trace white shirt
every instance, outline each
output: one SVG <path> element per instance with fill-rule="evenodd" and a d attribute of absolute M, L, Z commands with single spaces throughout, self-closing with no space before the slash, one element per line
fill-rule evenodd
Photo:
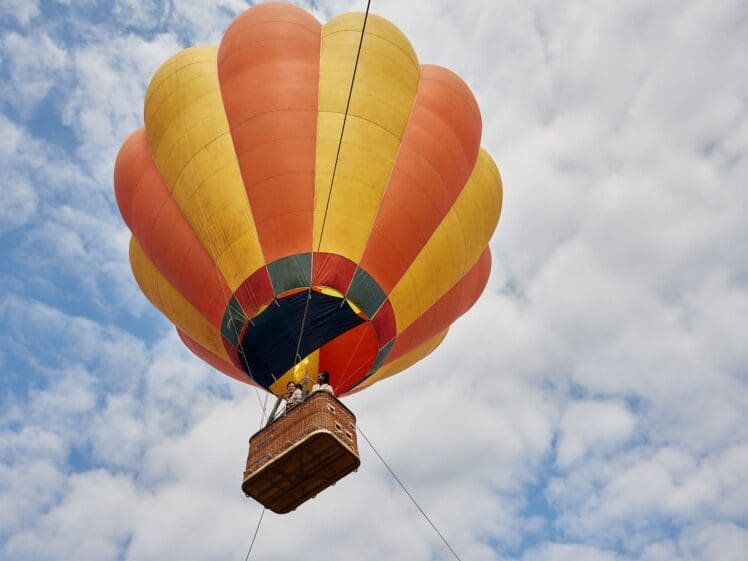
<path fill-rule="evenodd" d="M 302 400 L 302 392 L 300 388 L 296 388 L 292 394 L 291 394 L 287 400 L 287 403 L 290 405 L 299 404 Z"/>
<path fill-rule="evenodd" d="M 334 392 L 332 386 L 326 383 L 321 385 L 317 383 L 313 385 L 312 392 L 319 391 L 326 391 L 334 395 Z"/>

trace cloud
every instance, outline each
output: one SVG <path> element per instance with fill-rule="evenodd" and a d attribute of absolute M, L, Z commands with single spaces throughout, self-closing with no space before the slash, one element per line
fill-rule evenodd
<path fill-rule="evenodd" d="M 103 471 L 94 471 L 83 474 L 74 474 L 66 480 L 67 491 L 66 498 L 34 522 L 31 527 L 12 536 L 4 546 L 5 552 L 14 559 L 25 560 L 53 559 L 62 556 L 84 560 L 113 559 L 125 544 L 128 534 L 129 522 L 133 514 L 126 506 L 133 493 L 131 480 L 124 476 L 116 476 Z"/>
<path fill-rule="evenodd" d="M 100 379 L 115 389 L 132 389 L 132 373 L 143 369 L 147 360 L 147 355 L 143 341 L 114 326 L 101 324 L 83 317 L 68 315 L 57 309 L 32 300 L 26 300 L 13 296 L 6 296 L 0 303 L 0 315 L 6 325 L 13 325 L 15 329 L 3 332 L 2 339 L 6 348 L 12 348 L 16 359 L 33 368 L 37 375 L 54 380 L 60 370 L 83 367 L 95 372 Z M 39 356 L 36 341 L 44 342 L 45 355 Z"/>
<path fill-rule="evenodd" d="M 141 32 L 147 32 L 152 31 L 158 28 L 169 14 L 172 8 L 171 2 L 164 0 L 136 1 L 130 0 L 116 0 L 113 10 L 114 14 L 118 21 L 129 28 L 135 29 Z"/>
<path fill-rule="evenodd" d="M 173 24 L 192 44 L 201 43 L 218 44 L 225 29 L 234 17 L 249 7 L 248 3 L 242 0 L 198 0 L 191 2 L 174 2 L 172 12 Z"/>
<path fill-rule="evenodd" d="M 22 280 L 15 292 L 51 302 L 79 299 L 86 293 L 85 300 L 98 299 L 100 307 L 109 308 L 105 301 L 131 299 L 136 292 L 131 277 L 120 273 L 130 270 L 127 264 L 127 236 L 120 225 L 109 193 L 105 194 L 80 162 L 74 161 L 56 146 L 35 136 L 24 126 L 0 115 L 0 178 L 4 183 L 3 204 L 0 213 L 0 236 L 5 236 L 1 251 L 5 259 L 2 269 Z M 136 300 L 131 312 L 141 314 L 145 307 Z M 63 288 L 63 279 L 83 287 L 82 291 L 72 290 L 70 284 Z"/>
<path fill-rule="evenodd" d="M 748 529 L 728 522 L 727 524 L 713 524 L 697 529 L 689 529 L 679 541 L 679 548 L 683 553 L 684 559 L 690 560 L 703 560 L 718 559 L 726 561 L 739 561 L 748 549 Z"/>
<path fill-rule="evenodd" d="M 148 83 L 160 64 L 181 49 L 174 34 L 159 34 L 148 40 L 131 34 L 123 35 L 102 32 L 91 38 L 89 43 L 76 48 L 72 54 L 71 71 L 76 87 L 62 103 L 62 121 L 74 131 L 77 140 L 76 151 L 98 182 L 101 190 L 109 194 L 111 190 L 112 163 L 121 144 L 130 133 L 142 124 L 143 100 Z"/>
<path fill-rule="evenodd" d="M 20 25 L 27 25 L 33 18 L 39 14 L 38 0 L 8 0 L 0 6 L 0 18 L 15 19 Z"/>
<path fill-rule="evenodd" d="M 569 468 L 572 463 L 581 458 L 587 453 L 605 451 L 624 443 L 630 437 L 635 426 L 636 419 L 623 404 L 612 402 L 586 401 L 578 401 L 570 404 L 563 414 L 560 420 L 560 434 L 558 442 L 557 463 L 562 468 Z"/>
<path fill-rule="evenodd" d="M 66 475 L 61 468 L 67 456 L 67 445 L 62 437 L 41 427 L 24 427 L 16 433 L 3 432 L 0 436 L 3 448 L 2 462 L 0 466 L 1 481 L 0 492 L 5 507 L 0 515 L 0 532 L 6 536 L 9 532 L 23 527 L 44 511 L 57 500 L 66 481 Z"/>
<path fill-rule="evenodd" d="M 9 182 L 4 190 L 4 196 L 3 205 L 0 209 L 0 235 L 6 232 L 16 228 L 28 222 L 34 215 L 38 206 L 38 198 L 28 182 L 21 178 L 8 177 Z"/>
<path fill-rule="evenodd" d="M 14 32 L 6 33 L 1 42 L 3 52 L 2 61 L 2 70 L 7 73 L 9 79 L 0 87 L 0 100 L 24 114 L 28 114 L 40 102 L 44 99 L 55 84 L 62 81 L 67 60 L 66 52 L 46 33 L 37 31 L 33 34 L 21 34 Z"/>
<path fill-rule="evenodd" d="M 373 6 L 406 32 L 423 62 L 450 66 L 472 87 L 483 109 L 484 143 L 498 162 L 505 185 L 504 212 L 493 242 L 493 275 L 479 304 L 453 326 L 443 346 L 407 372 L 348 399 L 368 437 L 464 559 L 631 561 L 741 559 L 746 549 L 748 353 L 745 222 L 748 132 L 745 105 L 744 7 L 738 2 L 630 3 L 617 5 L 408 2 L 380 1 Z M 111 20 L 101 21 L 94 2 L 56 6 L 62 15 L 54 22 L 34 3 L 2 6 L 0 18 L 35 27 L 7 30 L 2 39 L 0 139 L 2 265 L 0 311 L 3 381 L 0 414 L 0 538 L 3 558 L 40 560 L 62 556 L 86 559 L 223 559 L 244 554 L 261 509 L 238 491 L 248 437 L 259 425 L 260 409 L 254 390 L 230 382 L 190 357 L 169 327 L 140 296 L 127 265 L 127 231 L 116 213 L 111 186 L 111 166 L 119 144 L 142 120 L 142 99 L 150 76 L 163 60 L 187 44 L 215 42 L 244 2 L 122 2 L 115 3 Z M 361 438 L 362 468 L 287 517 L 266 513 L 254 554 L 267 559 L 447 559 L 446 548 Z M 361 2 L 307 2 L 322 19 L 363 7 Z"/>
<path fill-rule="evenodd" d="M 8 509 L 0 519 L 0 535 L 4 535 L 3 556 L 16 559 L 48 559 L 62 551 L 73 552 L 86 559 L 114 558 L 130 540 L 134 525 L 134 514 L 173 472 L 175 456 L 158 457 L 159 449 L 170 449 L 169 441 L 202 421 L 209 427 L 202 433 L 215 442 L 215 427 L 202 420 L 214 413 L 217 404 L 233 397 L 226 380 L 191 359 L 173 332 L 150 351 L 139 340 L 115 327 L 102 325 L 80 317 L 69 316 L 37 303 L 7 297 L 0 307 L 3 323 L 17 326 L 13 335 L 3 334 L 3 347 L 14 350 L 12 368 L 33 370 L 37 377 L 23 390 L 5 396 L 0 417 L 0 441 L 3 451 L 0 467 L 3 477 L 0 495 Z M 46 358 L 39 360 L 35 341 L 45 341 Z M 241 430 L 242 424 L 235 419 L 233 425 Z M 176 465 L 186 465 L 183 456 Z"/>
<path fill-rule="evenodd" d="M 582 544 L 564 543 L 547 543 L 532 549 L 522 557 L 522 561 L 621 561 L 623 557 L 619 557 L 615 552 L 603 550 Z"/>

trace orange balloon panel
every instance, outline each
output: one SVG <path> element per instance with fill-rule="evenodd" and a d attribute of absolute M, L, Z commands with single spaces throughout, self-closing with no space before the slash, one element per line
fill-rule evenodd
<path fill-rule="evenodd" d="M 379 348 L 376 331 L 370 322 L 366 322 L 348 331 L 321 347 L 319 363 L 320 370 L 330 372 L 330 382 L 332 386 L 342 393 L 355 384 L 363 373 L 369 372 L 377 356 Z"/>
<path fill-rule="evenodd" d="M 218 52 L 217 65 L 222 97 L 247 196 L 266 260 L 271 262 L 287 255 L 311 251 L 319 71 L 319 56 L 321 25 L 314 17 L 301 10 L 284 5 L 270 4 L 246 11 L 231 24 L 224 35 Z"/>

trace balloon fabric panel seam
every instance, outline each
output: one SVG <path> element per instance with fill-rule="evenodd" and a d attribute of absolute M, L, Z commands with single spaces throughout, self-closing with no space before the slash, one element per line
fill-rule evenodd
<path fill-rule="evenodd" d="M 375 37 L 384 41 L 403 53 L 413 65 L 415 67 L 419 68 L 421 65 L 417 58 L 413 59 L 412 53 L 410 53 L 399 45 L 381 34 L 367 30 L 364 34 L 364 42 L 367 37 Z M 359 29 L 342 29 L 326 33 L 322 32 L 322 37 L 326 39 L 344 33 L 355 33 L 358 37 L 362 31 Z"/>

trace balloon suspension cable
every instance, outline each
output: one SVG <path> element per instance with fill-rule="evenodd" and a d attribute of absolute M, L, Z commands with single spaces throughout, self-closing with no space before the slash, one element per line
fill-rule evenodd
<path fill-rule="evenodd" d="M 245 561 L 248 561 L 256 539 L 258 534 L 261 523 L 263 519 L 266 508 L 263 507 L 253 536 L 246 555 L 245 557 Z"/>
<path fill-rule="evenodd" d="M 368 0 L 366 8 L 356 57 L 348 96 L 336 155 L 330 184 L 330 188 L 327 199 L 321 227 L 319 240 L 317 248 L 317 252 L 319 252 L 321 245 L 332 193 L 339 158 L 342 147 L 342 143 L 348 115 L 358 66 L 370 7 L 371 0 Z"/>
<path fill-rule="evenodd" d="M 267 418 L 267 423 L 268 425 L 273 418 L 278 406 L 278 401 L 283 398 L 279 396 L 277 399 L 275 406 L 269 415 L 266 414 L 269 395 L 270 394 L 266 392 L 264 402 L 261 401 L 260 404 L 262 408 L 261 413 L 260 423 L 260 427 L 266 424 L 266 416 Z M 258 393 L 258 400 L 259 398 L 259 391 Z"/>
<path fill-rule="evenodd" d="M 335 159 L 330 184 L 330 188 L 327 197 L 316 253 L 319 253 L 321 246 L 332 194 L 338 164 L 348 115 L 358 66 L 370 8 L 371 0 L 367 0 L 363 23 L 350 86 L 345 110 Z M 314 252 L 312 252 L 310 262 L 310 284 L 304 310 L 301 327 L 294 358 L 294 363 L 301 361 L 300 352 L 300 347 L 303 336 L 308 309 L 311 298 L 312 287 L 314 276 Z"/>
<path fill-rule="evenodd" d="M 402 482 L 383 458 L 381 455 L 362 431 L 360 425 L 357 425 L 357 430 L 361 435 L 392 476 L 400 486 L 426 520 L 457 560 L 461 561 L 461 559 L 443 535 L 431 520 Z"/>

